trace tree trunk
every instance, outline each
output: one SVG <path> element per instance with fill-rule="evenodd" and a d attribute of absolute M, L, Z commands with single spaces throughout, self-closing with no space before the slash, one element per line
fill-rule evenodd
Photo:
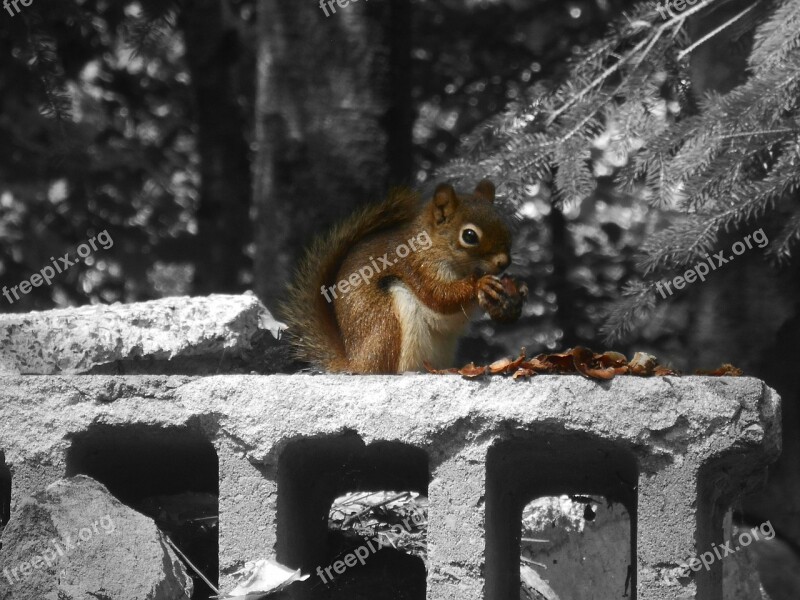
<path fill-rule="evenodd" d="M 394 185 L 408 185 L 411 181 L 413 165 L 413 146 L 412 133 L 414 117 L 414 106 L 412 98 L 412 9 L 410 0 L 390 0 L 389 5 L 390 84 L 389 96 L 391 103 L 386 114 L 385 125 L 388 137 L 389 184 Z"/>
<path fill-rule="evenodd" d="M 194 285 L 194 293 L 233 292 L 241 290 L 240 274 L 247 265 L 245 248 L 249 240 L 250 167 L 247 147 L 244 137 L 244 122 L 232 88 L 232 70 L 235 66 L 237 41 L 234 28 L 226 29 L 223 8 L 219 0 L 192 0 L 183 11 L 180 23 L 185 36 L 187 61 L 190 69 L 197 127 L 197 146 L 200 159 L 201 188 L 198 212 L 197 258 Z"/>
<path fill-rule="evenodd" d="M 274 310 L 300 250 L 312 238 L 361 203 L 379 200 L 385 194 L 390 173 L 389 158 L 390 137 L 387 131 L 387 118 L 392 108 L 391 64 L 409 66 L 392 55 L 386 23 L 390 8 L 381 4 L 353 1 L 341 8 L 336 2 L 325 5 L 328 17 L 316 2 L 291 3 L 274 0 L 261 0 L 259 18 L 260 39 L 257 60 L 256 141 L 259 148 L 254 166 L 255 239 L 256 247 L 254 276 L 257 295 Z M 400 126 L 393 122 L 394 140 L 402 134 L 410 136 L 410 119 L 405 118 Z M 396 158 L 409 151 L 398 142 L 394 143 Z M 396 85 L 408 86 L 402 78 L 394 80 Z"/>
<path fill-rule="evenodd" d="M 550 229 L 552 254 L 552 290 L 555 295 L 557 310 L 555 317 L 556 322 L 562 333 L 562 337 L 558 344 L 565 349 L 573 346 L 577 343 L 578 339 L 575 329 L 577 311 L 573 301 L 575 291 L 569 280 L 569 267 L 577 263 L 563 210 L 553 201 L 547 221 Z"/>

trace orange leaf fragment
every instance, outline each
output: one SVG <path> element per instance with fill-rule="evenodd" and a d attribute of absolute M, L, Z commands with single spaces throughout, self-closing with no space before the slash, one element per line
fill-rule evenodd
<path fill-rule="evenodd" d="M 428 373 L 435 374 L 458 374 L 459 370 L 456 368 L 439 369 L 435 369 L 428 361 L 423 361 L 423 364 Z"/>
<path fill-rule="evenodd" d="M 472 362 L 458 370 L 459 374 L 465 377 L 471 378 L 475 378 L 483 375 L 487 373 L 487 368 L 474 365 Z"/>
<path fill-rule="evenodd" d="M 595 379 L 608 380 L 613 379 L 615 372 L 614 367 L 601 367 L 596 366 L 598 355 L 594 354 L 590 349 L 578 346 L 572 350 L 574 365 L 577 371 L 588 378 Z"/>
<path fill-rule="evenodd" d="M 536 358 L 546 363 L 549 363 L 555 367 L 554 371 L 565 373 L 574 372 L 575 368 L 572 349 L 562 353 L 557 353 L 546 355 L 538 355 Z"/>
<path fill-rule="evenodd" d="M 525 347 L 522 347 L 519 355 L 508 367 L 506 372 L 510 373 L 515 370 L 525 361 L 526 357 L 526 351 Z"/>
<path fill-rule="evenodd" d="M 506 372 L 509 367 L 513 361 L 509 358 L 504 358 L 494 362 L 489 365 L 488 369 L 491 374 L 496 374 Z"/>
<path fill-rule="evenodd" d="M 627 367 L 628 363 L 627 358 L 621 353 L 613 351 L 607 351 L 600 355 L 595 355 L 595 359 L 601 364 L 606 367 Z"/>
<path fill-rule="evenodd" d="M 518 367 L 525 361 L 525 349 L 524 347 L 520 349 L 520 354 L 516 359 L 504 358 L 496 361 L 489 365 L 488 369 L 491 374 L 505 373 L 506 374 L 515 372 Z"/>
<path fill-rule="evenodd" d="M 536 372 L 530 369 L 522 368 L 518 368 L 514 373 L 512 377 L 515 380 L 522 378 L 527 378 L 535 376 Z"/>
<path fill-rule="evenodd" d="M 523 361 L 519 366 L 524 369 L 539 373 L 551 373 L 556 371 L 555 366 L 540 359 L 545 355 L 541 355 L 528 361 Z"/>
<path fill-rule="evenodd" d="M 696 374 L 700 375 L 715 376 L 740 376 L 744 373 L 742 370 L 728 363 L 726 363 L 716 369 L 711 371 L 699 370 L 696 371 Z"/>
<path fill-rule="evenodd" d="M 636 352 L 629 364 L 630 373 L 634 375 L 643 376 L 648 376 L 652 375 L 657 365 L 657 360 L 655 356 L 642 352 Z"/>
<path fill-rule="evenodd" d="M 663 376 L 678 375 L 678 372 L 670 368 L 659 365 L 654 369 L 654 376 Z"/>

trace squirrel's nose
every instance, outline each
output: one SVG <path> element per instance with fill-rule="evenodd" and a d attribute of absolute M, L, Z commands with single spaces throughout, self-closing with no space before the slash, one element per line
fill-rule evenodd
<path fill-rule="evenodd" d="M 495 256 L 493 261 L 498 270 L 501 271 L 508 267 L 510 263 L 510 259 L 508 254 L 503 253 Z"/>

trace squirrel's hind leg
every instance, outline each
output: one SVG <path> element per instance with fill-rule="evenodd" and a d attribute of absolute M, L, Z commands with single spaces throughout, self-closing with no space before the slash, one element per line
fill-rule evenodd
<path fill-rule="evenodd" d="M 355 296 L 351 305 L 339 304 L 336 309 L 349 313 L 344 316 L 346 321 L 357 325 L 351 326 L 344 339 L 344 343 L 348 362 L 346 371 L 364 374 L 390 374 L 397 373 L 400 360 L 402 331 L 399 321 L 390 303 L 362 303 Z M 363 306 L 377 306 L 381 308 L 364 311 Z"/>
<path fill-rule="evenodd" d="M 397 373 L 400 357 L 400 346 L 401 332 L 399 323 L 392 313 L 386 320 L 374 324 L 373 328 L 359 340 L 355 340 L 348 350 L 348 355 L 350 359 L 350 370 L 355 373 L 372 374 L 382 373 L 387 374 Z"/>

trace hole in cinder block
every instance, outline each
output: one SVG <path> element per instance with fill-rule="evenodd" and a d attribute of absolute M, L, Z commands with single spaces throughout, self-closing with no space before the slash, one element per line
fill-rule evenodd
<path fill-rule="evenodd" d="M 281 454 L 278 469 L 278 523 L 277 560 L 283 564 L 310 574 L 309 580 L 292 586 L 287 596 L 296 599 L 369 599 L 424 600 L 426 591 L 425 567 L 421 558 L 391 547 L 377 548 L 373 539 L 364 529 L 356 533 L 330 527 L 332 514 L 341 504 L 342 499 L 365 497 L 368 492 L 388 500 L 407 491 L 414 501 L 423 504 L 426 497 L 429 478 L 428 457 L 424 451 L 398 442 L 377 442 L 367 445 L 354 433 L 331 438 L 302 440 L 291 443 Z M 389 525 L 404 510 L 399 499 L 381 515 Z M 409 528 L 419 538 L 419 526 Z M 363 565 L 356 555 L 357 548 L 363 557 Z M 342 561 L 338 573 L 334 567 L 337 561 Z M 374 520 L 362 519 L 366 525 L 374 524 Z M 326 576 L 326 567 L 333 577 Z"/>
<path fill-rule="evenodd" d="M 718 565 L 717 573 L 721 578 L 721 598 L 797 598 L 800 591 L 800 576 L 793 567 L 798 564 L 798 553 L 779 533 L 769 520 L 757 515 L 743 513 L 737 503 L 737 507 L 728 507 L 722 518 L 721 534 L 708 545 L 696 547 L 696 562 L 690 563 L 698 573 L 710 573 Z M 716 590 L 709 590 L 708 598 L 714 598 Z"/>
<path fill-rule="evenodd" d="M 520 598 L 537 598 L 536 592 L 549 598 L 550 591 L 560 598 L 569 598 L 573 600 L 592 600 L 596 598 L 617 598 L 628 597 L 630 588 L 629 570 L 631 563 L 631 528 L 630 517 L 623 504 L 610 502 L 605 497 L 582 494 L 539 497 L 523 508 L 520 553 Z"/>
<path fill-rule="evenodd" d="M 154 519 L 157 525 L 216 586 L 218 578 L 218 458 L 213 445 L 198 432 L 184 428 L 153 428 L 138 426 L 100 426 L 75 436 L 67 454 L 67 476 L 85 474 L 104 484 L 113 495 L 125 504 Z M 207 600 L 214 592 L 187 567 L 194 580 L 193 600 Z"/>
<path fill-rule="evenodd" d="M 767 514 L 743 511 L 742 492 L 752 486 L 760 483 L 763 474 L 753 470 L 753 461 L 737 452 L 727 455 L 719 456 L 703 465 L 698 481 L 698 512 L 694 556 L 687 562 L 697 583 L 697 595 L 705 600 L 718 600 L 733 598 L 797 598 L 800 590 L 800 578 L 795 567 L 798 561 L 797 550 L 778 528 L 774 527 Z"/>
<path fill-rule="evenodd" d="M 576 517 L 597 519 L 601 514 L 600 507 L 612 507 L 600 519 L 627 520 L 626 560 L 621 573 L 607 574 L 606 587 L 614 589 L 614 596 L 602 595 L 587 582 L 578 584 L 584 564 L 577 561 L 558 567 L 573 584 L 566 592 L 555 590 L 563 598 L 621 597 L 625 594 L 635 600 L 635 535 L 638 470 L 635 458 L 629 453 L 606 441 L 584 434 L 566 432 L 561 435 L 530 435 L 492 445 L 487 456 L 486 520 L 486 598 L 502 600 L 525 598 L 521 591 L 521 569 L 530 582 L 536 581 L 536 574 L 546 581 L 548 572 L 528 561 L 541 562 L 529 556 L 531 549 L 546 542 L 522 541 L 523 537 L 536 540 L 547 539 L 545 535 L 525 533 L 524 516 L 530 526 L 532 515 L 537 515 L 533 520 L 539 523 L 546 521 L 548 509 L 555 515 L 569 509 L 578 513 Z M 562 542 L 568 540 L 556 523 L 549 538 Z M 580 588 L 594 590 L 595 595 L 580 596 Z M 579 556 L 578 547 L 565 552 L 564 556 Z M 565 496 L 570 506 L 559 506 Z M 621 535 L 616 531 L 614 541 Z"/>

